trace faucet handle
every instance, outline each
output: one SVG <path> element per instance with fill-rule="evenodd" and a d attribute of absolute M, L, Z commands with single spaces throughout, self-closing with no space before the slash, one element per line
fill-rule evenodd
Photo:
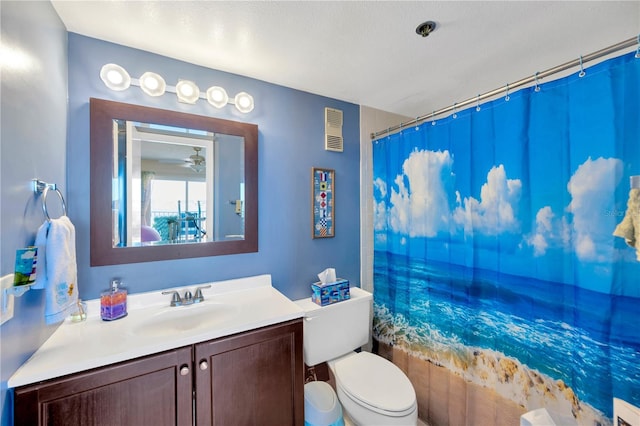
<path fill-rule="evenodd" d="M 210 283 L 209 285 L 198 287 L 197 286 L 196 292 L 194 298 L 194 303 L 198 303 L 199 302 L 204 301 L 204 297 L 202 291 L 202 289 L 210 288 L 211 287 Z"/>
<path fill-rule="evenodd" d="M 178 292 L 174 290 L 169 290 L 171 291 L 163 291 L 162 293 L 163 295 L 172 294 L 172 299 L 170 305 L 172 307 L 178 306 L 182 305 L 182 300 Z"/>

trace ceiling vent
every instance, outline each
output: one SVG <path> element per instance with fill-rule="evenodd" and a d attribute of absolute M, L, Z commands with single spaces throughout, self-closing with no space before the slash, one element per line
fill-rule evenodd
<path fill-rule="evenodd" d="M 343 111 L 336 109 L 325 107 L 325 150 L 330 151 L 343 152 L 343 139 L 342 135 L 343 117 Z"/>

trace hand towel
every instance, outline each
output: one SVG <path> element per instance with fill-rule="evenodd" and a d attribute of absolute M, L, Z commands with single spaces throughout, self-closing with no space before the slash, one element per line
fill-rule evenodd
<path fill-rule="evenodd" d="M 626 243 L 630 246 L 636 249 L 637 258 L 640 262 L 640 189 L 636 188 L 632 188 L 629 193 L 629 197 L 625 214 L 622 222 L 615 228 L 613 235 L 624 238 Z"/>
<path fill-rule="evenodd" d="M 48 325 L 63 321 L 71 308 L 77 304 L 78 297 L 76 252 L 75 243 L 75 228 L 67 216 L 62 217 L 43 223 L 38 230 L 35 244 L 38 248 L 37 274 L 35 283 L 32 288 L 45 290 L 45 320 Z"/>

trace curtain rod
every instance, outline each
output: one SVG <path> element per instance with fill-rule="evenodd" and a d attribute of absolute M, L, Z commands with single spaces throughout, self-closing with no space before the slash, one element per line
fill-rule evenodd
<path fill-rule="evenodd" d="M 429 114 L 424 115 L 411 120 L 380 131 L 371 133 L 371 139 L 375 139 L 379 136 L 385 135 L 422 122 L 430 118 L 465 107 L 466 106 L 497 95 L 511 89 L 515 89 L 549 76 L 583 64 L 585 63 L 638 44 L 638 48 L 640 53 L 640 35 L 610 46 L 595 52 L 546 70 L 496 89 L 458 103 L 436 110 Z"/>

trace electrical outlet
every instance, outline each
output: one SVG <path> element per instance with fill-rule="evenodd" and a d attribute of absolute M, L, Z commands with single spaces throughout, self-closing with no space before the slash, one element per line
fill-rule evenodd
<path fill-rule="evenodd" d="M 14 313 L 14 299 L 15 297 L 13 293 L 5 291 L 5 289 L 12 288 L 14 280 L 14 274 L 9 274 L 0 278 L 0 325 L 4 323 L 8 320 L 12 318 Z"/>

